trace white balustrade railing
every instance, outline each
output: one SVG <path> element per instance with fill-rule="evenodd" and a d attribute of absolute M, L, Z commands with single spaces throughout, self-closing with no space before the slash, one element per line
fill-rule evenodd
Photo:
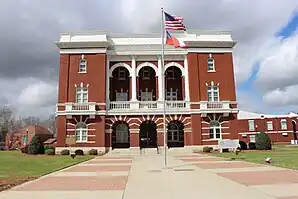
<path fill-rule="evenodd" d="M 77 111 L 96 111 L 96 103 L 90 102 L 88 103 L 65 103 L 65 110 L 70 112 Z"/>
<path fill-rule="evenodd" d="M 230 107 L 230 102 L 226 101 L 212 102 L 206 101 L 202 101 L 204 102 L 200 102 L 200 109 L 205 110 L 220 109 L 229 109 Z"/>
<path fill-rule="evenodd" d="M 140 101 L 139 104 L 139 108 L 142 109 L 156 109 L 157 107 L 158 102 L 156 101 Z"/>
<path fill-rule="evenodd" d="M 126 109 L 130 109 L 130 102 L 126 101 L 119 101 L 115 102 L 110 102 L 110 108 L 111 110 L 115 109 L 120 110 Z"/>

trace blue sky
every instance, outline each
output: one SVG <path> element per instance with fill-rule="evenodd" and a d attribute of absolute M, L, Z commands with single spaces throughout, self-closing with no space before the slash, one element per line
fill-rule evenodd
<path fill-rule="evenodd" d="M 251 74 L 249 78 L 244 82 L 240 85 L 238 86 L 237 90 L 238 94 L 239 92 L 248 94 L 251 98 L 251 99 L 254 103 L 258 103 L 259 106 L 264 105 L 263 98 L 262 94 L 258 91 L 257 86 L 255 83 L 259 69 L 259 63 L 255 63 Z M 298 11 L 292 15 L 292 16 L 288 22 L 284 27 L 281 27 L 281 29 L 276 31 L 276 33 L 272 33 L 277 37 L 281 37 L 283 39 L 282 40 L 287 38 L 291 36 L 295 31 L 298 27 Z M 269 112 L 267 113 L 276 113 L 276 111 L 281 112 L 279 113 L 285 112 L 287 112 L 291 111 L 289 107 L 285 107 L 278 110 L 267 111 Z"/>

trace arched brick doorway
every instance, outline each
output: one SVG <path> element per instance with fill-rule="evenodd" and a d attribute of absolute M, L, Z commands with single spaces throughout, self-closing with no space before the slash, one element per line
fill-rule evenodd
<path fill-rule="evenodd" d="M 112 149 L 119 148 L 129 148 L 130 146 L 130 138 L 129 127 L 127 123 L 123 122 L 117 122 L 113 124 L 112 129 Z"/>
<path fill-rule="evenodd" d="M 156 148 L 157 146 L 157 127 L 155 122 L 151 121 L 145 121 L 140 124 L 139 138 L 140 148 Z"/>
<path fill-rule="evenodd" d="M 167 127 L 167 144 L 169 148 L 178 147 L 184 147 L 184 125 L 182 122 L 175 120 L 169 123 Z"/>

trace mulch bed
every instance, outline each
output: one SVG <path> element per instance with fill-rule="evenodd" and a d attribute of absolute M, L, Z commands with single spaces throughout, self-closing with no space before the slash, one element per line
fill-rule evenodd
<path fill-rule="evenodd" d="M 0 178 L 0 191 L 2 191 L 6 190 L 11 189 L 11 188 L 24 183 L 30 181 L 31 181 L 37 178 L 38 177 L 24 177 L 22 178 L 18 177 L 20 178 L 14 177 L 9 177 L 7 178 Z"/>

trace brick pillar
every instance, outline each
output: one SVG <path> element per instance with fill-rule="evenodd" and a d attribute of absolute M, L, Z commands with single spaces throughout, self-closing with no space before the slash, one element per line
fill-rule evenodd
<path fill-rule="evenodd" d="M 67 121 L 65 116 L 58 116 L 57 119 L 57 147 L 65 147 L 65 141 L 67 133 Z"/>

